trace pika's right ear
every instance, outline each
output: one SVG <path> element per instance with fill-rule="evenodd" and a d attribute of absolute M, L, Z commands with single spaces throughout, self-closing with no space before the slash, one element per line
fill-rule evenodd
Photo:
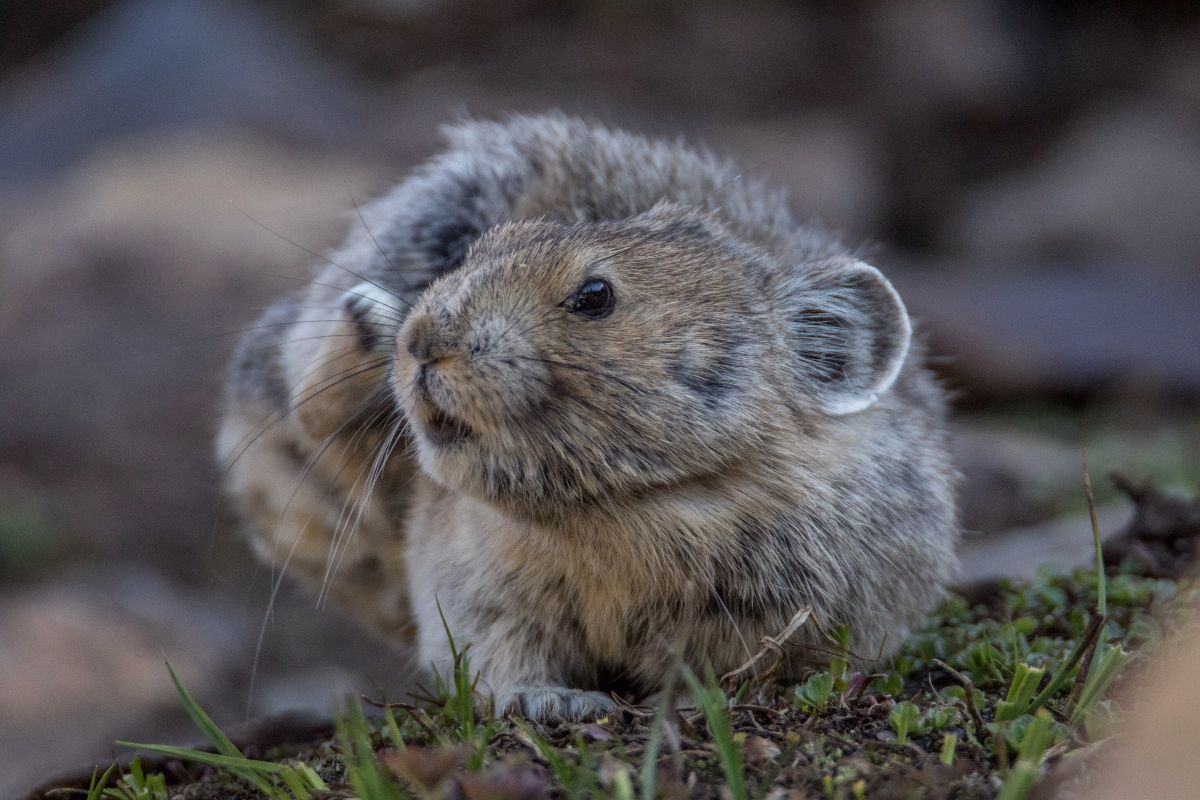
<path fill-rule="evenodd" d="M 799 266 L 781 277 L 775 287 L 773 300 L 783 326 L 788 377 L 792 386 L 822 411 L 831 415 L 845 415 L 866 409 L 892 386 L 905 360 L 911 340 L 911 325 L 906 309 L 892 285 L 876 268 L 850 259 Z"/>

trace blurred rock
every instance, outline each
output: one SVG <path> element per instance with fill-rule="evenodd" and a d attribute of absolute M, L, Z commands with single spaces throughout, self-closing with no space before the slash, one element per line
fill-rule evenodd
<path fill-rule="evenodd" d="M 1175 107 L 1134 104 L 1102 109 L 1070 128 L 1041 161 L 1021 172 L 1001 177 L 966 195 L 959 216 L 948 224 L 946 239 L 950 246 L 998 263 L 1038 259 L 1128 265 L 1127 276 L 1147 278 L 1157 270 L 1195 276 L 1200 273 L 1200 225 L 1196 223 L 1200 200 L 1200 120 L 1189 118 Z"/>
<path fill-rule="evenodd" d="M 314 612 L 312 599 L 286 586 L 277 596 L 270 622 L 263 627 L 271 578 L 268 569 L 230 568 L 218 590 L 183 587 L 148 569 L 127 563 L 101 563 L 86 571 L 61 572 L 52 582 L 0 595 L 0 677 L 0 797 L 13 796 L 16 791 L 90 760 L 105 761 L 116 751 L 115 738 L 187 744 L 202 738 L 184 711 L 163 663 L 168 659 L 190 692 L 224 729 L 234 731 L 246 716 L 248 703 L 254 716 L 300 711 L 326 716 L 350 694 L 367 693 L 403 699 L 421 676 L 409 657 L 373 641 L 335 609 Z M 250 696 L 252 665 L 257 667 L 257 687 Z M 256 645 L 261 631 L 264 638 L 261 652 Z"/>
<path fill-rule="evenodd" d="M 939 354 L 950 354 L 940 365 L 970 401 L 1017 394 L 1032 395 L 1085 396 L 1126 385 L 1147 393 L 1175 391 L 1190 396 L 1200 394 L 1200 319 L 1195 300 L 1200 296 L 1200 273 L 1172 278 L 1143 274 L 1140 262 L 1133 262 L 1122 272 L 1084 276 L 1049 266 L 1040 271 L 1009 266 L 992 272 L 906 269 L 887 264 L 882 265 Z"/>
<path fill-rule="evenodd" d="M 1191 574 L 1200 555 L 1200 497 L 1185 497 L 1161 490 L 1149 482 L 1133 479 L 1117 473 L 1112 478 L 1118 488 L 1135 503 L 1136 514 L 1115 546 L 1107 548 L 1104 555 L 1107 564 L 1118 565 L 1127 560 L 1139 563 L 1144 573 L 1154 577 L 1177 580 Z"/>
<path fill-rule="evenodd" d="M 364 690 L 362 675 L 343 667 L 323 666 L 302 671 L 291 672 L 263 682 L 255 693 L 255 708 L 257 713 L 269 716 L 285 713 L 298 713 L 327 718 L 341 708 L 343 699 Z"/>
<path fill-rule="evenodd" d="M 88 16 L 111 4 L 113 0 L 58 0 L 52 3 L 0 3 L 0 71 L 14 67 L 37 56 Z"/>
<path fill-rule="evenodd" d="M 1094 563 L 1094 545 L 1089 515 L 1083 514 L 984 537 L 966 536 L 959 547 L 961 566 L 957 584 L 968 585 L 1003 578 L 1032 579 L 1041 565 L 1072 568 Z M 1098 507 L 1097 512 L 1101 534 L 1105 541 L 1117 536 L 1133 514 L 1128 502 Z"/>
<path fill-rule="evenodd" d="M 921 0 L 902 4 L 874 3 L 867 5 L 866 33 L 873 53 L 864 65 L 873 80 L 875 107 L 909 114 L 924 115 L 971 109 L 981 105 L 1005 105 L 1011 103 L 1027 77 L 1023 53 L 1015 34 L 1021 28 L 1012 24 L 1002 3 L 986 0 L 946 3 L 935 0 Z"/>
<path fill-rule="evenodd" d="M 129 727 L 155 712 L 177 707 L 178 701 L 162 662 L 167 658 L 190 689 L 203 697 L 225 683 L 228 664 L 242 656 L 252 642 L 249 616 L 227 603 L 191 592 L 180 591 L 152 572 L 135 566 L 114 566 L 100 573 L 63 576 L 60 581 L 0 598 L 0 713 L 0 748 L 6 767 L 0 778 L 0 795 L 10 796 L 15 789 L 40 777 L 47 768 L 61 768 L 73 760 L 101 755 L 105 749 L 98 741 L 135 730 Z"/>
<path fill-rule="evenodd" d="M 217 471 L 210 454 L 222 366 L 241 329 L 257 317 L 257 308 L 298 286 L 313 257 L 248 220 L 238 208 L 316 250 L 339 239 L 351 213 L 348 191 L 363 199 L 386 174 L 370 172 L 368 165 L 316 158 L 251 140 L 196 137 L 107 150 L 61 181 L 34 192 L 0 195 L 0 311 L 0 449 L 7 473 L 21 480 L 7 492 L 36 502 L 67 535 L 109 554 L 131 546 L 164 567 L 196 576 L 198 554 L 208 552 L 217 518 Z"/>
<path fill-rule="evenodd" d="M 302 31 L 266 3 L 234 3 L 227 0 L 125 0 L 91 18 L 59 45 L 55 57 L 38 68 L 31 66 L 0 91 L 0 181 L 33 180 L 74 163 L 96 147 L 114 138 L 180 128 L 244 126 L 319 143 L 354 141 L 359 136 L 367 106 L 362 89 L 305 42 Z"/>
<path fill-rule="evenodd" d="M 850 244 L 877 236 L 885 208 L 887 184 L 880 145 L 865 127 L 854 123 L 847 114 L 830 112 L 809 114 L 758 123 L 747 123 L 717 128 L 704 136 L 719 153 L 735 156 L 748 178 L 763 180 L 786 188 L 799 218 L 811 221 L 841 235 Z"/>
<path fill-rule="evenodd" d="M 1048 502 L 1055 494 L 1069 487 L 1082 487 L 1082 460 L 1080 451 L 1054 440 L 993 425 L 974 423 L 960 419 L 955 426 L 952 439 L 954 461 L 962 473 L 959 495 L 960 522 L 965 531 L 978 534 L 993 534 L 1046 519 L 1051 512 Z"/>
<path fill-rule="evenodd" d="M 1179 35 L 1174 36 L 1157 51 L 1157 83 L 1164 100 L 1176 109 L 1183 110 L 1195 122 L 1200 122 L 1200 50 L 1195 45 L 1195 41 L 1184 31 Z"/>

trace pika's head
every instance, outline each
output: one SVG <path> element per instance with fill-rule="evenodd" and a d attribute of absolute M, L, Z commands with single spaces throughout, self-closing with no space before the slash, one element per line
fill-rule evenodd
<path fill-rule="evenodd" d="M 865 409 L 890 387 L 902 365 L 909 340 L 909 320 L 895 292 L 877 270 L 852 260 L 784 269 L 760 250 L 738 241 L 713 220 L 666 205 L 633 220 L 567 225 L 542 219 L 507 223 L 488 231 L 473 245 L 461 268 L 435 281 L 412 310 L 398 336 L 394 390 L 411 423 L 422 468 L 440 483 L 486 500 L 542 516 L 601 498 L 617 500 L 724 472 L 760 448 L 766 438 L 797 427 L 796 414 L 846 415 Z"/>

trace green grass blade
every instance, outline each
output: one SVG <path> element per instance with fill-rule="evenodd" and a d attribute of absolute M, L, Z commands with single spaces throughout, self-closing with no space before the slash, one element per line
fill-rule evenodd
<path fill-rule="evenodd" d="M 1097 582 L 1097 613 L 1102 617 L 1107 617 L 1106 577 L 1103 560 L 1103 553 L 1095 500 L 1085 452 L 1084 459 L 1083 478 L 1094 544 Z"/>
<path fill-rule="evenodd" d="M 101 800 L 105 788 L 111 778 L 112 774 L 117 767 L 117 763 L 115 760 L 97 780 L 97 777 L 99 773 L 98 768 L 94 769 L 93 774 L 85 800 Z"/>
<path fill-rule="evenodd" d="M 613 779 L 613 784 L 612 788 L 614 800 L 634 800 L 633 784 L 631 779 L 629 770 L 626 768 L 621 768 L 616 773 Z"/>
<path fill-rule="evenodd" d="M 287 798 L 286 794 L 269 782 L 263 779 L 259 772 L 269 772 L 273 770 L 251 769 L 246 766 L 251 763 L 265 764 L 268 762 L 250 762 L 224 733 L 210 716 L 189 693 L 170 663 L 166 661 L 166 666 L 173 684 L 189 716 L 200 730 L 213 744 L 220 754 L 235 761 L 226 767 L 269 797 L 274 798 Z M 178 751 L 196 754 L 201 752 L 177 747 Z M 160 746 L 140 746 L 150 750 Z M 188 757 L 180 755 L 176 757 Z"/>
<path fill-rule="evenodd" d="M 249 783 L 269 798 L 280 798 L 287 800 L 288 796 L 264 778 L 262 774 L 277 774 L 288 768 L 284 765 L 247 759 L 243 756 L 229 756 L 222 754 L 214 754 L 187 748 L 122 741 L 117 741 L 119 745 L 158 753 L 187 761 L 191 761 L 225 769 Z"/>
<path fill-rule="evenodd" d="M 953 765 L 957 747 L 957 735 L 953 733 L 945 733 L 943 741 L 943 745 L 940 758 L 942 763 L 947 766 Z"/>
<path fill-rule="evenodd" d="M 323 792 L 329 791 L 328 785 L 324 782 L 316 771 L 306 764 L 301 763 L 295 767 L 311 789 Z"/>
<path fill-rule="evenodd" d="M 456 662 L 458 661 L 459 653 L 457 649 L 456 644 L 443 610 L 440 604 L 440 600 L 435 596 L 435 603 L 443 628 L 446 637 L 451 651 L 452 659 Z"/>
<path fill-rule="evenodd" d="M 1129 654 L 1118 644 L 1106 649 L 1088 676 L 1071 717 L 1072 724 L 1078 724 L 1083 721 L 1103 696 L 1129 658 Z"/>
<path fill-rule="evenodd" d="M 371 743 L 370 727 L 357 700 L 352 700 L 347 713 L 337 724 L 337 737 L 347 755 L 347 778 L 359 800 L 403 800 L 403 796 L 394 782 L 381 768 Z"/>
<path fill-rule="evenodd" d="M 187 748 L 174 746 L 118 741 L 118 745 L 161 754 L 188 761 L 192 761 L 230 770 L 251 770 L 263 773 L 280 774 L 290 769 L 289 765 L 250 759 L 243 756 L 234 757 Z"/>
<path fill-rule="evenodd" d="M 406 744 L 403 737 L 391 706 L 387 706 L 384 713 L 385 727 L 388 733 L 389 739 L 393 747 L 402 751 L 406 749 Z"/>
<path fill-rule="evenodd" d="M 219 752 L 227 756 L 241 758 L 245 757 L 233 743 L 220 729 L 215 722 L 192 697 L 182 683 L 168 660 L 166 666 L 176 690 L 180 697 L 187 712 L 193 721 L 203 734 L 210 739 Z"/>
<path fill-rule="evenodd" d="M 709 686 L 705 686 L 687 666 L 681 663 L 679 667 L 680 673 L 700 705 L 712 737 L 725 778 L 733 800 L 747 800 L 743 756 L 741 749 L 734 738 L 729 711 L 723 692 L 716 685 L 715 677 L 710 676 Z"/>
<path fill-rule="evenodd" d="M 526 723 L 518 719 L 513 719 L 514 724 L 527 735 L 549 766 L 555 776 L 564 787 L 569 789 L 575 782 L 574 770 L 573 766 L 563 759 L 553 747 L 541 737 Z"/>
<path fill-rule="evenodd" d="M 997 800 L 1023 800 L 1030 792 L 1040 776 L 1040 771 L 1033 765 L 1022 761 L 1013 767 L 1006 776 Z"/>
<path fill-rule="evenodd" d="M 1042 668 L 1032 667 L 1022 662 L 1015 665 L 1013 678 L 1008 690 L 1005 700 L 998 702 L 995 717 L 997 722 L 1012 721 L 1029 712 L 1035 694 L 1045 672 Z"/>
<path fill-rule="evenodd" d="M 279 774 L 282 779 L 296 800 L 310 800 L 311 794 L 306 787 L 303 779 L 295 769 L 289 767 Z"/>
<path fill-rule="evenodd" d="M 470 645 L 459 650 L 439 600 L 435 597 L 435 602 L 452 657 L 453 673 L 451 682 L 454 688 L 454 695 L 452 699 L 459 722 L 459 737 L 465 742 L 473 742 L 475 734 L 474 684 L 470 676 L 470 663 L 466 653 Z"/>
<path fill-rule="evenodd" d="M 1052 739 L 1052 719 L 1046 710 L 1039 710 L 1029 725 L 1020 743 L 1018 761 L 1008 773 L 998 796 L 998 800 L 1023 800 L 1030 792 L 1041 776 L 1040 766 L 1046 750 Z"/>
<path fill-rule="evenodd" d="M 661 748 L 667 716 L 670 712 L 670 689 L 664 689 L 655 718 L 652 723 L 647 742 L 641 774 L 641 797 L 645 800 L 655 800 L 658 759 Z M 669 687 L 674 683 L 674 676 L 664 684 Z"/>
<path fill-rule="evenodd" d="M 1031 714 L 1042 708 L 1066 681 L 1071 671 L 1079 662 L 1083 654 L 1087 649 L 1093 637 L 1102 635 L 1104 617 L 1095 614 L 1084 634 L 1076 643 L 1067 661 L 1060 665 L 1053 675 L 1050 681 L 1042 691 L 1017 717 L 1027 714 Z"/>

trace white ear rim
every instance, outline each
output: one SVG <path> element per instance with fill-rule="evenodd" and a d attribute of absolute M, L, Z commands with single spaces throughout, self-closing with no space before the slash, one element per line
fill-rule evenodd
<path fill-rule="evenodd" d="M 846 270 L 850 274 L 858 273 L 870 278 L 883 288 L 898 310 L 900 319 L 900 337 L 902 341 L 893 356 L 891 362 L 872 387 L 858 394 L 825 400 L 820 403 L 821 410 L 832 416 L 844 416 L 862 411 L 875 404 L 881 395 L 891 388 L 904 365 L 911 345 L 912 335 L 912 324 L 906 307 L 896 289 L 879 270 L 861 261 L 857 261 Z"/>

